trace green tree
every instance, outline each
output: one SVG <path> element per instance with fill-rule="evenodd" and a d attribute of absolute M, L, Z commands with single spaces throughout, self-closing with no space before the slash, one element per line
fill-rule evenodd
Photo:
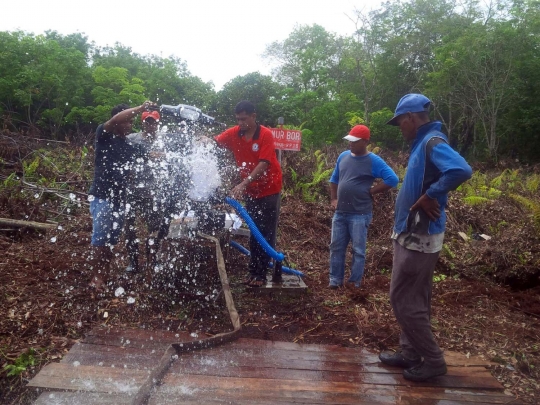
<path fill-rule="evenodd" d="M 141 56 L 130 49 L 118 43 L 113 47 L 100 48 L 93 57 L 94 65 L 107 68 L 120 67 L 127 70 L 129 77 L 137 77 L 143 81 L 147 97 L 162 104 L 189 104 L 205 110 L 209 108 L 215 96 L 212 83 L 205 83 L 199 78 L 191 74 L 185 61 L 175 56 L 165 58 L 154 55 Z"/>
<path fill-rule="evenodd" d="M 54 39 L 50 39 L 42 35 L 36 36 L 19 31 L 11 33 L 5 32 L 0 33 L 0 68 L 2 75 L 0 82 L 0 96 L 2 100 L 2 113 L 5 124 L 14 125 L 16 129 L 25 126 L 37 130 L 47 130 L 57 137 L 60 128 L 64 122 L 64 118 L 73 106 L 81 105 L 85 101 L 84 88 L 81 84 L 85 82 L 87 71 L 86 55 L 75 46 L 63 47 Z"/>
<path fill-rule="evenodd" d="M 445 100 L 450 131 L 452 127 L 452 114 L 457 114 L 457 123 L 468 126 L 471 118 L 475 120 L 477 132 L 482 136 L 488 155 L 493 159 L 497 158 L 499 144 L 507 129 L 500 125 L 500 119 L 517 99 L 518 95 L 514 90 L 515 80 L 515 62 L 519 48 L 515 34 L 509 23 L 497 21 L 487 25 L 480 23 L 476 23 L 470 27 L 457 39 L 437 49 L 438 70 L 431 73 L 430 78 L 431 87 L 436 98 Z"/>
<path fill-rule="evenodd" d="M 253 103 L 256 107 L 258 121 L 266 125 L 276 125 L 279 112 L 274 111 L 275 101 L 280 96 L 280 86 L 269 77 L 256 72 L 252 72 L 243 76 L 238 76 L 225 84 L 222 90 L 217 93 L 215 110 L 218 118 L 223 121 L 232 123 L 234 116 L 234 108 L 237 103 L 242 100 L 247 100 Z"/>
<path fill-rule="evenodd" d="M 273 75 L 279 83 L 300 91 L 314 91 L 321 94 L 331 89 L 332 73 L 337 67 L 341 58 L 339 45 L 336 36 L 326 31 L 322 26 L 315 24 L 311 26 L 297 26 L 285 41 L 271 43 L 266 49 L 264 57 L 279 64 L 273 71 Z"/>
<path fill-rule="evenodd" d="M 94 81 L 94 86 L 91 92 L 94 101 L 94 105 L 80 108 L 74 108 L 66 118 L 73 123 L 78 121 L 95 123 L 104 122 L 110 118 L 110 111 L 115 105 L 123 103 L 130 105 L 138 105 L 144 102 L 146 98 L 145 91 L 142 80 L 136 77 L 130 79 L 128 71 L 124 68 L 117 67 L 107 68 L 100 66 L 96 66 L 92 74 Z"/>

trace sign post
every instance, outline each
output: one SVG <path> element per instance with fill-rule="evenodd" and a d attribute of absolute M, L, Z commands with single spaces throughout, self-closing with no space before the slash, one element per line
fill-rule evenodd
<path fill-rule="evenodd" d="M 283 128 L 284 122 L 284 117 L 278 117 L 278 124 L 279 128 L 270 128 L 272 132 L 278 161 L 281 167 L 282 159 L 282 150 L 300 151 L 301 141 L 301 131 L 297 130 L 289 130 Z M 272 282 L 277 283 L 282 282 L 282 278 L 281 265 L 277 263 L 274 263 L 274 270 L 272 280 Z M 274 234 L 273 247 L 276 247 L 278 225 L 276 221 L 276 228 Z M 278 201 L 277 212 L 279 221 L 279 216 L 281 200 L 281 196 Z"/>
<path fill-rule="evenodd" d="M 273 134 L 275 149 L 279 150 L 300 151 L 302 134 L 300 130 L 293 130 L 285 129 L 281 126 L 280 128 L 270 128 Z"/>

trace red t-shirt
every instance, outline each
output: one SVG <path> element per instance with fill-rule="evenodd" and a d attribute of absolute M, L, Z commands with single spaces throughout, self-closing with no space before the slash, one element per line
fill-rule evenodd
<path fill-rule="evenodd" d="M 266 171 L 258 179 L 251 182 L 246 189 L 246 193 L 254 198 L 260 198 L 279 193 L 282 187 L 282 174 L 280 166 L 276 156 L 273 136 L 271 130 L 259 124 L 252 140 L 246 141 L 238 126 L 233 127 L 215 137 L 216 142 L 221 146 L 233 152 L 242 180 L 249 176 L 260 161 L 267 162 L 269 165 Z"/>

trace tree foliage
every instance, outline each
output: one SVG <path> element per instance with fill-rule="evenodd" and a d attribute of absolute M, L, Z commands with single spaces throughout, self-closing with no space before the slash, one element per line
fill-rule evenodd
<path fill-rule="evenodd" d="M 319 25 L 296 26 L 286 39 L 269 44 L 263 56 L 273 66 L 272 77 L 255 72 L 233 78 L 219 91 L 190 72 L 186 63 L 178 56 L 139 55 L 121 44 L 100 48 L 79 33 L 64 36 L 52 30 L 38 36 L 22 32 L 0 32 L 0 119 L 5 129 L 40 131 L 44 136 L 58 137 L 64 132 L 95 125 L 106 118 L 112 106 L 120 102 L 135 104 L 147 98 L 166 104 L 193 104 L 226 122 L 232 123 L 234 105 L 244 98 L 257 105 L 259 121 L 268 125 L 276 125 L 278 117 L 284 117 L 286 124 L 303 129 L 305 146 L 314 147 L 338 142 L 355 122 L 364 122 L 372 128 L 372 142 L 390 149 L 402 149 L 406 147 L 398 131 L 385 125 L 399 99 L 408 92 L 422 92 L 433 100 L 434 118 L 440 119 L 453 147 L 470 157 L 485 158 L 495 161 L 503 156 L 532 161 L 540 161 L 540 2 L 536 0 L 493 0 L 487 4 L 474 0 L 408 0 L 384 2 L 379 8 L 366 12 L 355 10 L 351 23 L 352 35 L 342 36 L 329 32 Z"/>

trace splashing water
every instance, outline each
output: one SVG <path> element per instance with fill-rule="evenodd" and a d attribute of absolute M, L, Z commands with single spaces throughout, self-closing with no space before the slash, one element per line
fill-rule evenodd
<path fill-rule="evenodd" d="M 196 143 L 191 154 L 187 156 L 185 163 L 191 174 L 191 186 L 188 192 L 188 196 L 191 200 L 198 201 L 205 201 L 209 199 L 221 185 L 221 178 L 218 166 L 218 162 L 216 154 L 216 146 L 212 144 L 204 144 Z"/>

